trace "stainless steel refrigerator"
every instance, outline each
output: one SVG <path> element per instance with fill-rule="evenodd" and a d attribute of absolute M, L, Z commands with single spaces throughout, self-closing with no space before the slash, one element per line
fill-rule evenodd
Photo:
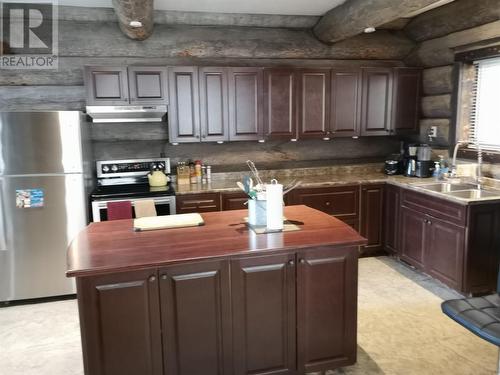
<path fill-rule="evenodd" d="M 91 152 L 87 129 L 88 125 L 84 120 L 82 113 L 74 111 L 54 112 L 0 112 L 0 301 L 8 301 L 71 294 L 75 292 L 74 281 L 65 277 L 67 248 L 70 242 L 87 223 L 87 191 L 92 185 Z"/>

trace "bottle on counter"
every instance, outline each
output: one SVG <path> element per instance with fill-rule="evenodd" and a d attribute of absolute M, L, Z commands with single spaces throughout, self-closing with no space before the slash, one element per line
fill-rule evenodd
<path fill-rule="evenodd" d="M 201 183 L 202 181 L 202 164 L 201 160 L 196 160 L 195 165 L 196 181 L 197 183 Z"/>
<path fill-rule="evenodd" d="M 207 164 L 206 169 L 207 183 L 210 183 L 211 181 L 211 167 L 212 166 L 208 165 Z"/>
<path fill-rule="evenodd" d="M 207 166 L 203 164 L 202 165 L 201 167 L 202 171 L 202 184 L 206 184 L 207 182 Z"/>
<path fill-rule="evenodd" d="M 190 180 L 191 184 L 196 184 L 197 181 L 196 176 L 196 172 L 195 165 L 191 160 L 189 163 L 190 176 Z"/>

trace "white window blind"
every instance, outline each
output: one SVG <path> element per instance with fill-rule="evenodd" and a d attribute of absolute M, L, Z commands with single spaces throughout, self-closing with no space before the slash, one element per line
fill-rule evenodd
<path fill-rule="evenodd" d="M 500 58 L 493 58 L 474 62 L 476 78 L 474 87 L 472 108 L 469 129 L 469 142 L 486 150 L 495 150 L 500 151 Z"/>

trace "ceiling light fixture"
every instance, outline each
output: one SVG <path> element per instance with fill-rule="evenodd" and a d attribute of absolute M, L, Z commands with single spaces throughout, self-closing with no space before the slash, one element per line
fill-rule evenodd
<path fill-rule="evenodd" d="M 364 29 L 364 33 L 372 33 L 376 31 L 376 28 L 374 27 L 368 27 Z"/>
<path fill-rule="evenodd" d="M 142 22 L 140 21 L 134 20 L 129 22 L 129 26 L 135 28 L 139 28 L 143 26 Z"/>

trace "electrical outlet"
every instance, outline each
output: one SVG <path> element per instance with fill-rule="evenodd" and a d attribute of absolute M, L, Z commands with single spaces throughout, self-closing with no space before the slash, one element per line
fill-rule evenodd
<path fill-rule="evenodd" d="M 433 138 L 437 137 L 437 126 L 432 126 L 429 128 L 428 135 L 429 137 Z"/>

